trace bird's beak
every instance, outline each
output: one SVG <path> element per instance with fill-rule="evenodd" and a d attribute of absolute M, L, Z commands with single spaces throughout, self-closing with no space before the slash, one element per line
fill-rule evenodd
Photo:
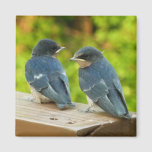
<path fill-rule="evenodd" d="M 77 58 L 74 57 L 70 58 L 70 61 L 75 61 L 76 59 Z"/>
<path fill-rule="evenodd" d="M 70 57 L 70 61 L 86 61 L 86 60 L 75 57 L 72 57 L 71 59 Z"/>
<path fill-rule="evenodd" d="M 64 47 L 62 47 L 55 52 L 58 53 L 62 50 L 66 48 Z"/>

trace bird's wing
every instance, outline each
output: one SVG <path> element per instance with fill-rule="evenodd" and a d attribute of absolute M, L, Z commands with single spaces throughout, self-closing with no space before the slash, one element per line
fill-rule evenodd
<path fill-rule="evenodd" d="M 68 79 L 65 73 L 56 72 L 51 75 L 49 83 L 60 96 L 62 96 L 62 97 L 67 103 L 71 103 L 71 98 L 70 94 L 69 85 Z"/>
<path fill-rule="evenodd" d="M 29 84 L 33 86 L 37 91 L 41 93 L 45 96 L 56 102 L 58 104 L 68 104 L 71 100 L 69 96 L 70 96 L 69 90 L 67 89 L 68 87 L 67 78 L 64 77 L 67 77 L 59 72 L 51 73 L 44 71 L 44 67 L 41 66 L 41 64 L 32 64 L 28 63 L 27 65 L 26 63 L 26 78 Z"/>
<path fill-rule="evenodd" d="M 70 97 L 68 98 L 71 98 L 70 94 L 69 83 L 67 76 L 64 74 L 60 74 L 60 79 L 63 81 L 65 88 L 66 91 L 68 96 Z"/>
<path fill-rule="evenodd" d="M 122 88 L 120 84 L 120 81 L 116 79 L 113 79 L 113 82 L 114 86 L 120 97 L 123 105 L 125 108 L 127 114 L 128 114 L 128 110 L 126 105 L 125 98 L 123 94 Z"/>
<path fill-rule="evenodd" d="M 104 80 L 103 79 L 99 80 L 101 81 L 91 86 L 88 86 L 89 83 L 84 80 L 85 79 L 80 78 L 80 80 L 79 78 L 80 84 L 82 91 L 86 93 L 89 98 L 93 101 L 100 107 L 107 112 L 108 112 L 114 115 L 117 115 L 116 110 L 114 106 L 110 100 L 109 101 L 108 95 L 109 91 L 107 86 Z"/>
<path fill-rule="evenodd" d="M 97 98 L 103 97 L 108 94 L 108 88 L 103 79 L 101 79 L 101 81 L 97 83 L 92 85 L 87 85 L 90 83 L 81 78 L 79 78 L 80 86 L 82 90 L 82 91 L 86 93 L 90 99 L 91 99 L 95 102 L 99 99 Z"/>
<path fill-rule="evenodd" d="M 27 82 L 31 85 L 38 91 L 40 92 L 43 89 L 48 87 L 49 80 L 43 70 L 42 66 L 39 64 L 38 64 L 34 61 L 29 60 L 26 65 L 25 70 L 25 74 Z"/>

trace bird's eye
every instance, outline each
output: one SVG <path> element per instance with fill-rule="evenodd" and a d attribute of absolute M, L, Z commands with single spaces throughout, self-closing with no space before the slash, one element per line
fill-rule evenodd
<path fill-rule="evenodd" d="M 87 55 L 83 55 L 83 57 L 87 58 L 89 56 Z"/>
<path fill-rule="evenodd" d="M 53 50 L 57 49 L 57 47 L 55 46 L 53 46 Z"/>

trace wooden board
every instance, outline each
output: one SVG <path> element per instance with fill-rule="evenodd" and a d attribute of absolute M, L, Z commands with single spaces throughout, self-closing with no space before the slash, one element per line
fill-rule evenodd
<path fill-rule="evenodd" d="M 84 109 L 88 106 L 85 104 L 76 103 L 76 107 L 74 108 L 63 110 L 59 110 L 54 103 L 44 104 L 40 104 L 32 102 L 28 99 L 31 97 L 31 94 L 16 92 L 16 136 L 136 136 L 136 114 L 132 112 L 132 118 L 131 120 L 127 120 L 113 117 L 98 108 L 93 112 L 88 113 L 82 112 L 82 109 Z"/>

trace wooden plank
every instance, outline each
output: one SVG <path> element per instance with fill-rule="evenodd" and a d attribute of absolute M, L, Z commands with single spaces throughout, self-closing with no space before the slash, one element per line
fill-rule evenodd
<path fill-rule="evenodd" d="M 31 94 L 16 92 L 16 136 L 136 136 L 136 115 L 134 112 L 132 115 L 132 119 L 130 120 L 126 120 L 118 118 L 113 117 L 98 108 L 94 112 L 90 113 L 86 113 L 80 111 L 88 106 L 87 105 L 78 103 L 76 103 L 76 107 L 74 108 L 63 110 L 59 110 L 54 103 L 44 104 L 40 104 L 32 102 L 27 99 L 31 97 Z"/>

